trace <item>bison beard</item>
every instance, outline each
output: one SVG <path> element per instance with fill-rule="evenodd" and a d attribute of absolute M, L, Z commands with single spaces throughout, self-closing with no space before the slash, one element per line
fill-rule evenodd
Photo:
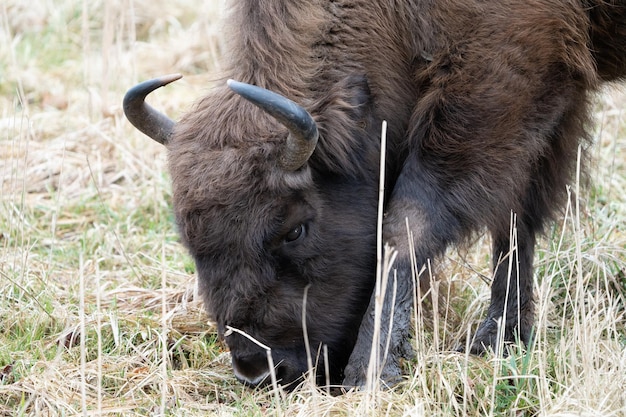
<path fill-rule="evenodd" d="M 399 360 L 412 352 L 408 340 L 413 292 L 411 258 L 420 267 L 478 231 L 487 230 L 493 237 L 493 282 L 489 312 L 469 343 L 473 354 L 496 347 L 499 322 L 507 343 L 528 342 L 533 324 L 532 266 L 536 236 L 561 207 L 576 164 L 578 148 L 586 148 L 590 94 L 604 82 L 626 78 L 626 0 L 424 0 L 373 2 L 369 0 L 240 0 L 233 5 L 229 22 L 229 76 L 240 81 L 218 86 L 176 124 L 143 102 L 147 94 L 179 77 L 175 75 L 152 80 L 129 90 L 124 101 L 125 114 L 138 129 L 167 146 L 173 185 L 173 205 L 181 237 L 196 262 L 200 286 L 207 310 L 231 350 L 236 377 L 248 385 L 267 384 L 269 371 L 264 350 L 239 333 L 225 332 L 229 325 L 269 346 L 281 385 L 297 382 L 308 369 L 302 319 L 304 290 L 308 288 L 305 325 L 313 354 L 328 346 L 328 363 L 318 363 L 318 378 L 328 366 L 332 384 L 363 385 L 374 332 L 372 289 L 374 285 L 379 147 L 379 129 L 383 120 L 389 121 L 383 239 L 397 250 L 397 291 L 387 287 L 380 344 L 391 348 L 380 377 L 387 382 L 396 381 L 401 371 Z M 414 241 L 407 241 L 407 224 Z"/>

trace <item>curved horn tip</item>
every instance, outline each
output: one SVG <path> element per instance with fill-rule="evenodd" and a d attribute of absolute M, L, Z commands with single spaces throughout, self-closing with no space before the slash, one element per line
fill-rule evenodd
<path fill-rule="evenodd" d="M 226 83 L 229 88 L 233 91 L 238 94 L 244 94 L 247 88 L 252 87 L 256 87 L 256 86 L 238 81 L 233 79 L 228 79 Z"/>
<path fill-rule="evenodd" d="M 162 76 L 158 78 L 163 84 L 162 85 L 164 86 L 168 84 L 183 78 L 183 75 L 179 73 L 172 73 L 174 74 L 170 74 Z"/>
<path fill-rule="evenodd" d="M 139 130 L 159 143 L 166 145 L 175 126 L 175 122 L 165 115 L 157 111 L 145 102 L 145 98 L 153 91 L 182 78 L 182 74 L 176 73 L 154 78 L 136 85 L 127 91 L 123 99 L 123 110 L 128 120 Z"/>
<path fill-rule="evenodd" d="M 124 101 L 128 101 L 138 99 L 142 99 L 150 93 L 155 90 L 159 88 L 167 85 L 182 78 L 182 74 L 178 73 L 175 73 L 147 80 L 140 83 L 129 89 L 124 97 Z"/>

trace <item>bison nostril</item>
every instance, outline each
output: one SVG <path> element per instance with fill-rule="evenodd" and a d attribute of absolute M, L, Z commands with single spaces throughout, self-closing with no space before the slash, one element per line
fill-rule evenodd
<path fill-rule="evenodd" d="M 235 377 L 243 384 L 255 387 L 263 384 L 269 382 L 270 378 L 270 374 L 268 365 L 265 356 L 256 355 L 245 357 L 240 357 L 232 356 L 232 365 Z"/>

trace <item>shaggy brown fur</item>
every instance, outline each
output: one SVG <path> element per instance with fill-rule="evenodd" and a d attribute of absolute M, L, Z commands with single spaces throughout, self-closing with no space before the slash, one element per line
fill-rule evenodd
<path fill-rule="evenodd" d="M 604 80 L 618 80 L 626 75 L 626 0 L 241 0 L 233 3 L 229 23 L 229 77 L 273 90 L 303 105 L 314 116 L 322 136 L 307 166 L 293 173 L 277 167 L 278 152 L 288 133 L 279 123 L 223 86 L 217 87 L 180 121 L 168 146 L 176 216 L 182 237 L 195 260 L 207 308 L 223 336 L 227 325 L 241 329 L 270 346 L 283 384 L 297 380 L 307 369 L 301 318 L 303 294 L 308 285 L 307 328 L 314 353 L 323 344 L 328 346 L 332 382 L 349 384 L 362 385 L 373 332 L 370 300 L 375 268 L 375 229 L 380 125 L 388 120 L 388 176 L 384 238 L 400 252 L 397 265 L 400 282 L 390 343 L 391 353 L 382 376 L 389 381 L 399 374 L 398 359 L 410 350 L 406 345 L 412 290 L 406 218 L 413 230 L 416 259 L 420 265 L 479 230 L 488 229 L 493 236 L 494 280 L 488 316 L 475 335 L 471 350 L 478 352 L 496 344 L 496 321 L 506 312 L 505 339 L 528 341 L 533 320 L 532 267 L 535 236 L 560 207 L 573 172 L 579 144 L 585 149 L 589 94 Z M 237 377 L 248 384 L 259 384 L 268 373 L 264 352 L 239 334 L 227 335 Z M 508 235 L 513 212 L 517 229 L 514 252 Z"/>

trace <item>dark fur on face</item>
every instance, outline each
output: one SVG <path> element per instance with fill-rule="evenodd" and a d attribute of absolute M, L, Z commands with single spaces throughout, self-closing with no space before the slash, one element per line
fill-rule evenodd
<path fill-rule="evenodd" d="M 255 131 L 230 136 L 246 135 L 244 143 L 215 143 L 215 134 L 206 142 L 191 129 L 186 129 L 185 123 L 202 123 L 195 112 L 180 124 L 175 143 L 170 149 L 170 168 L 173 175 L 175 211 L 182 239 L 196 261 L 201 290 L 209 313 L 223 336 L 227 325 L 242 330 L 272 348 L 279 376 L 284 383 L 298 379 L 307 369 L 301 316 L 304 291 L 308 285 L 307 322 L 309 339 L 314 353 L 325 344 L 328 348 L 332 382 L 338 383 L 354 342 L 372 285 L 369 277 L 374 267 L 375 227 L 377 184 L 376 158 L 380 150 L 377 142 L 368 136 L 364 123 L 368 121 L 370 93 L 363 77 L 355 76 L 342 79 L 334 90 L 311 104 L 324 141 L 333 123 L 341 124 L 333 133 L 346 136 L 347 140 L 329 145 L 323 167 L 311 160 L 310 165 L 295 172 L 285 172 L 278 168 L 277 145 L 287 134 L 282 127 L 257 111 L 254 107 L 222 90 L 231 100 L 236 100 L 241 113 L 249 114 L 252 120 L 266 120 L 265 132 L 257 122 Z M 265 352 L 242 336 L 233 334 L 226 338 L 239 374 L 243 377 L 263 371 L 266 361 Z M 223 129 L 212 124 L 224 137 L 234 124 L 226 113 Z M 342 157 L 355 160 L 353 171 L 342 170 Z M 366 143 L 357 149 L 350 149 L 350 142 L 359 139 Z M 361 166 L 355 162 L 368 159 L 371 163 Z"/>
<path fill-rule="evenodd" d="M 532 266 L 535 236 L 560 207 L 574 169 L 579 145 L 586 146 L 589 93 L 599 87 L 601 81 L 623 79 L 626 74 L 626 1 L 591 0 L 385 0 L 239 0 L 232 8 L 229 23 L 229 77 L 273 90 L 303 105 L 315 118 L 321 134 L 317 148 L 306 166 L 295 172 L 284 172 L 277 161 L 288 131 L 269 116 L 219 85 L 179 122 L 168 146 L 175 212 L 182 239 L 196 262 L 200 284 L 208 311 L 223 337 L 227 325 L 242 330 L 271 347 L 279 378 L 286 384 L 296 380 L 307 370 L 301 315 L 307 286 L 307 326 L 313 352 L 328 345 L 332 382 L 340 382 L 352 351 L 345 378 L 349 384 L 361 384 L 372 324 L 368 308 L 374 278 L 380 125 L 384 119 L 389 122 L 385 238 L 399 250 L 398 276 L 402 283 L 397 312 L 411 299 L 407 219 L 412 228 L 418 266 L 479 230 L 488 229 L 494 237 L 494 281 L 488 318 L 479 329 L 471 349 L 477 352 L 495 344 L 495 320 L 502 316 L 507 297 L 506 340 L 528 339 L 533 319 Z M 264 351 L 237 333 L 226 336 L 237 376 L 246 383 L 259 384 L 267 371 Z M 513 278 L 497 262 L 509 256 L 511 212 L 516 215 L 518 232 Z M 391 352 L 401 352 L 408 329 L 392 331 Z M 390 374 L 398 358 L 391 356 Z"/>

